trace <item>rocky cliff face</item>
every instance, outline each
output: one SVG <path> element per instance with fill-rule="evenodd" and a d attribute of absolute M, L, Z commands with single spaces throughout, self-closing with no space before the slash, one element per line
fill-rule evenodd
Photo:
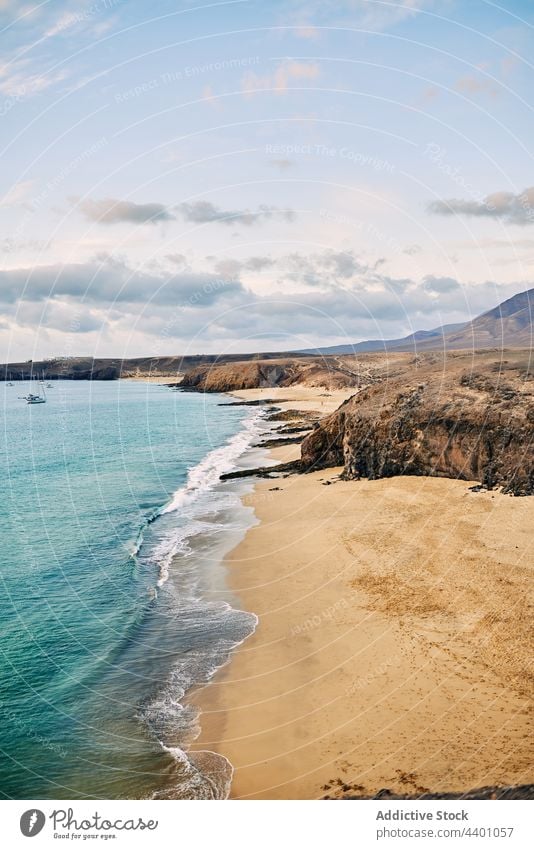
<path fill-rule="evenodd" d="M 314 359 L 284 358 L 277 360 L 254 360 L 238 362 L 203 365 L 190 369 L 184 376 L 180 384 L 182 388 L 208 392 L 228 392 L 246 389 L 277 387 L 287 387 L 298 384 L 334 389 L 357 385 L 358 376 L 336 358 L 329 359 L 321 358 Z"/>
<path fill-rule="evenodd" d="M 516 495 L 534 495 L 534 382 L 527 353 L 510 353 L 505 361 L 488 352 L 482 354 L 424 355 L 408 362 L 400 374 L 359 392 L 328 417 L 304 439 L 302 446 L 302 463 L 305 470 L 338 465 L 344 466 L 344 477 L 348 479 L 363 477 L 373 479 L 398 475 L 431 475 L 478 481 L 489 488 L 501 486 L 504 491 Z"/>

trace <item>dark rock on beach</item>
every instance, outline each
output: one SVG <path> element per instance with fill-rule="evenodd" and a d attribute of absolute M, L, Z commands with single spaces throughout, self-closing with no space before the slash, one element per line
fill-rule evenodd
<path fill-rule="evenodd" d="M 280 409 L 274 406 L 277 403 L 288 403 L 285 399 L 278 401 L 269 398 L 265 399 L 244 400 L 229 402 L 221 402 L 216 406 L 229 407 L 239 406 L 256 407 L 271 406 L 273 413 Z"/>
<path fill-rule="evenodd" d="M 319 416 L 316 412 L 291 409 L 289 410 L 282 410 L 269 416 L 267 420 L 271 422 L 278 421 L 293 421 L 297 420 L 304 421 L 313 421 L 318 420 Z"/>
<path fill-rule="evenodd" d="M 291 444 L 298 444 L 302 442 L 303 436 L 302 434 L 301 436 L 295 437 L 278 438 L 268 439 L 254 445 L 253 447 L 258 448 L 274 448 L 283 446 Z"/>
<path fill-rule="evenodd" d="M 301 433 L 308 432 L 314 429 L 315 425 L 313 424 L 306 424 L 302 423 L 297 425 L 288 427 L 284 427 L 277 429 L 276 433 L 282 434 L 286 434 Z"/>
<path fill-rule="evenodd" d="M 275 477 L 283 473 L 292 473 L 301 471 L 301 464 L 299 460 L 289 462 L 267 467 L 261 467 L 250 469 L 245 469 L 220 475 L 220 481 L 249 477 L 255 477 L 268 478 Z"/>

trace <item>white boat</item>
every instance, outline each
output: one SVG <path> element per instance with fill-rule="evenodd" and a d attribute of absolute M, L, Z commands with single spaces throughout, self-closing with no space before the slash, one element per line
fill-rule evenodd
<path fill-rule="evenodd" d="M 25 396 L 21 396 L 21 400 L 25 400 L 27 404 L 41 404 L 46 403 L 46 395 L 44 385 L 41 381 L 42 394 L 35 394 L 30 392 Z"/>
<path fill-rule="evenodd" d="M 24 396 L 24 400 L 29 404 L 39 404 L 46 403 L 46 397 L 30 393 L 26 396 Z"/>

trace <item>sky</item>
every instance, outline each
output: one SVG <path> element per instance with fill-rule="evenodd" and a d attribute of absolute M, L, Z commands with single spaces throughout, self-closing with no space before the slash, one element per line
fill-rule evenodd
<path fill-rule="evenodd" d="M 288 350 L 403 336 L 416 330 L 466 321 L 517 292 L 534 287 L 533 39 L 534 3 L 445 0 L 239 0 L 208 3 L 173 0 L 0 0 L 0 361 L 60 356 L 134 356 Z"/>

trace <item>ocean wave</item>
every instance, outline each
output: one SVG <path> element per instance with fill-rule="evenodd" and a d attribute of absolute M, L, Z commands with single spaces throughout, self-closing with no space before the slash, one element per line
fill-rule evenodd
<path fill-rule="evenodd" d="M 184 696 L 194 686 L 207 684 L 218 670 L 228 662 L 234 650 L 254 632 L 258 622 L 257 615 L 234 609 L 225 602 L 214 603 L 189 601 L 180 605 L 176 612 L 177 625 L 189 634 L 190 647 L 185 655 L 176 664 L 165 683 L 151 700 L 140 709 L 139 715 L 163 750 L 170 754 L 176 761 L 173 778 L 167 782 L 165 787 L 155 792 L 153 798 L 212 799 L 225 799 L 229 793 L 233 771 L 231 764 L 224 756 L 208 751 L 191 753 L 188 748 L 200 734 L 200 711 L 194 706 L 183 702 Z"/>
<path fill-rule="evenodd" d="M 234 771 L 232 764 L 225 756 L 209 751 L 200 751 L 193 753 L 187 753 L 176 747 L 163 747 L 174 760 L 176 764 L 176 780 L 171 782 L 170 786 L 157 791 L 153 794 L 152 799 L 223 800 L 228 798 Z"/>
<path fill-rule="evenodd" d="M 234 469 L 236 460 L 251 446 L 254 439 L 258 438 L 261 431 L 261 424 L 264 413 L 257 411 L 244 422 L 241 430 L 236 434 L 224 445 L 209 452 L 203 460 L 189 470 L 186 484 L 175 492 L 170 502 L 161 509 L 161 515 L 173 512 L 181 508 L 189 501 L 198 497 L 201 493 L 211 490 L 219 481 L 221 475 Z"/>
<path fill-rule="evenodd" d="M 205 524 L 191 521 L 184 526 L 176 528 L 168 532 L 161 541 L 154 546 L 150 552 L 150 560 L 157 565 L 159 577 L 156 586 L 161 587 L 168 579 L 170 566 L 174 557 L 179 554 L 186 555 L 191 551 L 190 546 L 190 539 L 195 535 L 206 531 L 209 528 Z"/>
<path fill-rule="evenodd" d="M 181 658 L 176 661 L 165 682 L 159 688 L 155 696 L 140 709 L 140 715 L 163 747 L 170 748 L 192 742 L 199 735 L 198 710 L 191 706 L 182 704 L 182 699 L 192 686 L 208 683 L 216 672 L 227 663 L 233 650 L 243 643 L 255 630 L 259 619 L 255 614 L 236 609 L 225 601 L 213 602 L 191 599 L 180 599 L 174 612 L 177 638 L 181 635 L 187 635 L 188 648 Z"/>
<path fill-rule="evenodd" d="M 155 792 L 153 798 L 203 798 L 222 799 L 228 797 L 233 771 L 232 766 L 226 758 L 213 752 L 189 752 L 188 748 L 200 733 L 199 710 L 183 701 L 187 692 L 194 686 L 207 684 L 216 672 L 228 662 L 234 650 L 254 632 L 258 622 L 257 615 L 233 608 L 227 601 L 208 601 L 204 595 L 206 575 L 210 584 L 213 573 L 210 564 L 235 537 L 236 531 L 243 532 L 250 521 L 250 512 L 244 509 L 241 514 L 239 489 L 220 482 L 220 475 L 233 469 L 265 429 L 264 412 L 256 410 L 241 423 L 241 429 L 222 446 L 211 451 L 197 464 L 189 470 L 185 484 L 175 492 L 146 532 L 138 560 L 158 568 L 157 588 L 167 584 L 164 603 L 166 625 L 172 620 L 173 640 L 185 649 L 154 693 L 138 710 L 138 716 L 148 728 L 152 737 L 175 761 L 165 787 Z M 182 557 L 171 574 L 171 567 L 177 556 Z M 220 544 L 214 541 L 219 535 L 223 537 Z"/>
<path fill-rule="evenodd" d="M 154 512 L 138 535 L 133 556 L 139 555 L 142 563 L 155 565 L 158 569 L 157 587 L 161 588 L 168 580 L 171 563 L 177 555 L 188 556 L 191 552 L 190 542 L 196 537 L 208 534 L 214 534 L 221 530 L 220 523 L 205 521 L 211 515 L 217 515 L 236 506 L 237 496 L 231 492 L 220 488 L 220 475 L 235 468 L 236 462 L 258 438 L 262 430 L 263 412 L 257 410 L 242 423 L 242 429 L 228 440 L 226 444 L 209 452 L 202 460 L 188 471 L 186 483 L 175 492 L 168 503 Z M 147 551 L 141 555 L 141 549 L 145 543 L 145 532 L 149 525 L 153 526 L 150 540 L 145 547 Z M 178 512 L 180 516 L 178 525 L 171 517 Z"/>

